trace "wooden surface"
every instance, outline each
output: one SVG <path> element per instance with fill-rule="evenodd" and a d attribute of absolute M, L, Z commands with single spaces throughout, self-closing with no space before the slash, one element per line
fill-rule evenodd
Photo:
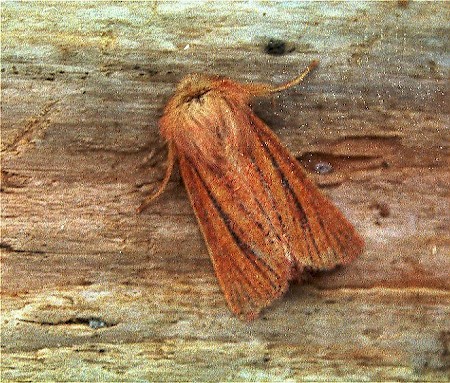
<path fill-rule="evenodd" d="M 446 381 L 450 377 L 449 136 L 449 3 L 385 2 L 381 3 L 219 2 L 168 3 L 160 1 L 152 3 L 56 3 L 2 2 L 2 193 L 1 245 L 2 249 L 2 381 L 214 381 L 415 380 Z M 366 239 L 366 252 L 351 265 L 332 272 L 311 275 L 251 323 L 240 322 L 228 311 L 179 175 L 173 177 L 164 195 L 139 216 L 134 209 L 161 180 L 165 167 L 166 148 L 158 133 L 157 122 L 166 101 L 183 75 L 196 71 L 226 75 L 237 80 L 278 84 L 298 74 L 313 58 L 322 63 L 303 85 L 280 94 L 273 100 L 259 100 L 253 106 Z M 285 41 L 285 55 L 277 49 L 264 49 L 270 39 Z"/>

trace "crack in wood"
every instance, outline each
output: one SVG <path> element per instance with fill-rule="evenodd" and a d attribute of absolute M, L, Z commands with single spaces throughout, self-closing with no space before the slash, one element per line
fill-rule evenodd
<path fill-rule="evenodd" d="M 32 177 L 21 175 L 21 174 L 10 171 L 4 170 L 2 168 L 0 178 L 1 185 L 0 190 L 2 192 L 6 191 L 5 190 L 5 188 L 23 188 L 26 186 L 27 182 Z"/>
<path fill-rule="evenodd" d="M 128 149 L 126 148 L 122 149 L 118 148 L 109 148 L 94 144 L 90 145 L 85 143 L 85 146 L 77 149 L 73 151 L 77 153 L 95 152 L 121 154 L 131 155 L 140 153 L 149 150 L 150 146 L 149 144 L 132 149 Z"/>
<path fill-rule="evenodd" d="M 84 325 L 89 327 L 93 329 L 105 328 L 112 327 L 117 325 L 117 323 L 107 322 L 98 317 L 76 317 L 65 320 L 52 322 L 50 321 L 42 321 L 26 319 L 17 319 L 21 322 L 41 325 L 46 326 L 53 326 L 80 325 Z"/>
<path fill-rule="evenodd" d="M 336 142 L 341 142 L 351 140 L 366 140 L 370 141 L 377 140 L 401 140 L 402 136 L 398 133 L 386 133 L 388 134 L 379 135 L 375 134 L 357 135 L 347 135 L 341 138 L 336 140 Z"/>
<path fill-rule="evenodd" d="M 22 253 L 37 254 L 46 254 L 46 252 L 39 250 L 29 250 L 15 249 L 11 244 L 4 242 L 0 242 L 0 249 L 2 249 L 8 252 Z"/>
<path fill-rule="evenodd" d="M 28 121 L 25 126 L 16 136 L 11 143 L 7 144 L 2 148 L 1 152 L 8 152 L 13 153 L 17 155 L 24 150 L 27 145 L 31 142 L 33 137 L 36 133 L 40 131 L 44 131 L 48 126 L 50 121 L 47 118 L 53 110 L 53 106 L 60 100 L 53 100 L 45 105 L 40 113 L 28 119 Z"/>

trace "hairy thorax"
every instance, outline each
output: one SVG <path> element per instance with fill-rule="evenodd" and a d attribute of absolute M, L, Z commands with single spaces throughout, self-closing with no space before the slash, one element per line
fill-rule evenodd
<path fill-rule="evenodd" d="M 246 141 L 242 126 L 246 126 L 249 122 L 249 116 L 253 114 L 248 104 L 251 96 L 243 86 L 223 77 L 194 74 L 185 77 L 178 86 L 174 96 L 169 101 L 160 122 L 161 133 L 169 141 L 173 141 L 180 155 L 203 160 L 214 165 L 225 157 L 232 158 L 239 155 L 239 149 Z"/>

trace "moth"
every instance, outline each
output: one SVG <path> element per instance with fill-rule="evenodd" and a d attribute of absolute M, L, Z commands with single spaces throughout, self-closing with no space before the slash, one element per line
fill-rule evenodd
<path fill-rule="evenodd" d="M 251 109 L 250 102 L 254 97 L 267 96 L 299 84 L 319 62 L 313 61 L 298 77 L 278 87 L 262 84 L 243 84 L 225 77 L 191 73 L 181 81 L 166 106 L 159 123 L 161 134 L 168 143 L 168 164 L 165 176 L 158 190 L 138 207 L 138 213 L 162 193 L 170 178 L 176 159 L 178 159 L 180 172 L 207 246 L 219 282 L 231 311 L 242 319 L 252 320 L 265 308 L 287 291 L 290 281 L 298 279 L 304 270 L 328 270 L 351 261 L 363 251 L 364 243 L 352 225 L 307 176 L 300 164 L 265 123 Z"/>

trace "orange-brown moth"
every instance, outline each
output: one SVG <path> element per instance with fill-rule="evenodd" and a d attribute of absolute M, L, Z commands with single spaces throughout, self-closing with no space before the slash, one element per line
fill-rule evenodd
<path fill-rule="evenodd" d="M 242 84 L 224 77 L 193 74 L 186 76 L 179 84 L 174 94 L 167 104 L 160 122 L 161 135 L 167 140 L 169 150 L 167 172 L 158 190 L 144 201 L 137 211 L 141 212 L 154 198 L 161 194 L 169 180 L 177 157 L 181 174 L 210 254 L 218 280 L 231 310 L 242 319 L 253 320 L 263 308 L 285 293 L 291 280 L 298 278 L 305 269 L 326 270 L 349 262 L 362 252 L 365 243 L 342 214 L 317 188 L 308 178 L 301 166 L 264 122 L 255 115 L 249 104 L 253 97 L 270 95 L 298 84 L 319 63 L 315 60 L 295 79 L 278 87 L 262 84 Z"/>

